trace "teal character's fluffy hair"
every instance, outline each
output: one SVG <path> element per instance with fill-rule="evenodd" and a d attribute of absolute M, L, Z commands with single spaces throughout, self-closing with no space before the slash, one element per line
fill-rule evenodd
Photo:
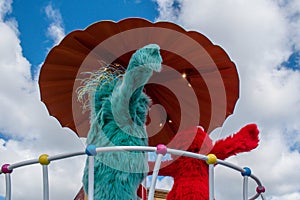
<path fill-rule="evenodd" d="M 79 102 L 82 103 L 83 108 L 83 112 L 84 112 L 88 109 L 90 109 L 90 100 L 95 98 L 91 97 L 95 94 L 96 90 L 101 90 L 105 85 L 107 86 L 108 84 L 113 88 L 117 80 L 122 77 L 122 76 L 125 72 L 126 68 L 118 64 L 109 64 L 109 65 L 103 62 L 98 64 L 102 64 L 101 65 L 100 69 L 94 72 L 85 72 L 82 74 L 90 76 L 84 79 L 81 79 L 81 86 L 76 90 L 77 96 Z"/>
<path fill-rule="evenodd" d="M 98 147 L 115 146 L 148 146 L 148 139 L 145 127 L 145 123 L 150 103 L 150 99 L 143 91 L 144 86 L 152 75 L 153 71 L 160 71 L 162 59 L 159 50 L 159 46 L 154 44 L 150 44 L 136 51 L 132 56 L 126 71 L 120 66 L 106 66 L 95 73 L 85 80 L 85 86 L 78 89 L 78 98 L 85 103 L 85 107 L 89 107 L 91 111 L 90 122 L 91 126 L 87 138 L 87 144 L 93 144 Z M 139 185 L 148 173 L 148 166 L 146 154 L 141 152 L 124 152 L 99 153 L 95 156 L 95 173 L 94 200 L 134 200 L 138 199 L 136 191 Z M 88 159 L 84 170 L 83 181 L 86 194 L 88 190 Z M 84 97 L 88 94 L 88 98 Z"/>

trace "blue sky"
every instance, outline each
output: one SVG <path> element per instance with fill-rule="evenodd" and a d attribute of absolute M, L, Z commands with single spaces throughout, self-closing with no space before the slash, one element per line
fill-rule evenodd
<path fill-rule="evenodd" d="M 32 72 L 36 71 L 36 69 L 44 60 L 48 49 L 53 46 L 53 42 L 47 36 L 47 27 L 51 20 L 46 16 L 45 9 L 47 6 L 51 5 L 53 9 L 58 9 L 60 12 L 64 29 L 66 34 L 74 30 L 87 28 L 87 26 L 100 20 L 111 20 L 118 21 L 127 17 L 141 17 L 153 21 L 158 14 L 156 7 L 156 3 L 153 1 L 112 0 L 100 0 L 102 1 L 92 0 L 84 4 L 77 0 L 73 1 L 68 0 L 58 1 L 29 1 L 15 0 L 12 5 L 13 9 L 12 13 L 6 17 L 14 17 L 18 22 L 18 27 L 20 34 L 21 44 L 23 47 L 23 53 L 32 65 Z"/>
<path fill-rule="evenodd" d="M 287 61 L 283 63 L 283 65 L 291 69 L 296 70 L 300 70 L 300 54 L 297 50 L 296 52 L 292 53 Z"/>
<path fill-rule="evenodd" d="M 54 154 L 84 149 L 83 141 L 69 130 L 62 128 L 54 118 L 49 116 L 45 106 L 40 100 L 37 80 L 39 68 L 51 48 L 55 45 L 67 34 L 77 29 L 83 29 L 91 24 L 101 20 L 120 20 L 127 17 L 142 17 L 152 21 L 163 20 L 175 22 L 188 30 L 196 30 L 207 36 L 211 41 L 225 49 L 232 60 L 236 63 L 240 79 L 240 98 L 235 108 L 234 114 L 227 119 L 222 127 L 216 130 L 212 137 L 218 139 L 235 132 L 247 123 L 256 123 L 261 131 L 259 147 L 250 153 L 240 155 L 228 160 L 240 166 L 249 166 L 266 186 L 268 199 L 277 200 L 300 200 L 300 175 L 294 172 L 300 170 L 300 155 L 299 151 L 300 137 L 300 60 L 300 0 L 235 0 L 229 1 L 209 0 L 104 0 L 98 1 L 60 0 L 45 1 L 37 0 L 0 0 L 0 157 L 0 165 L 38 157 L 42 153 Z M 81 186 L 81 173 L 84 163 L 84 158 L 77 158 L 51 164 L 50 194 L 53 199 L 71 199 Z M 22 200 L 27 193 L 28 199 L 39 200 L 41 193 L 29 193 L 26 191 L 41 191 L 41 183 L 40 168 L 36 167 L 15 170 L 13 180 L 13 200 Z M 240 178 L 217 166 L 216 175 L 216 199 L 239 199 L 241 189 Z M 170 188 L 173 180 L 162 177 L 158 184 L 159 188 Z M 4 178 L 0 174 L 0 196 L 5 195 Z M 225 188 L 229 181 L 236 190 L 230 192 Z"/>
<path fill-rule="evenodd" d="M 15 0 L 12 5 L 13 7 L 13 12 L 5 17 L 14 17 L 18 22 L 18 27 L 20 34 L 21 44 L 23 48 L 23 55 L 29 60 L 32 65 L 32 72 L 34 76 L 37 69 L 44 60 L 49 48 L 53 46 L 53 41 L 49 40 L 46 33 L 47 25 L 51 19 L 47 18 L 44 8 L 50 5 L 55 9 L 59 9 L 62 19 L 63 27 L 66 34 L 74 30 L 87 28 L 87 26 L 100 20 L 112 20 L 117 21 L 129 17 L 141 17 L 153 21 L 158 16 L 157 3 L 151 0 L 144 1 L 138 0 L 101 0 L 101 2 L 94 0 L 89 1 L 89 3 L 83 4 L 79 1 L 72 1 L 68 0 L 58 1 L 29 1 Z M 289 67 L 295 70 L 299 70 L 299 52 L 295 52 L 285 64 L 285 66 Z M 178 8 L 180 4 L 175 1 L 173 7 Z"/>

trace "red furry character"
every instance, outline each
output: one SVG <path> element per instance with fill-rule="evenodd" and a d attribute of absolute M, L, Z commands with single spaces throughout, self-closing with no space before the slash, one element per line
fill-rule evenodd
<path fill-rule="evenodd" d="M 200 160 L 183 156 L 178 158 L 179 157 L 171 156 L 175 161 L 164 161 L 158 174 L 164 176 L 172 176 L 174 179 L 174 184 L 167 196 L 167 200 L 209 200 L 208 175 L 208 166 L 205 161 Z M 224 139 L 219 140 L 213 145 L 211 138 L 209 136 L 202 128 L 198 127 L 196 135 L 191 145 L 189 145 L 187 150 L 195 153 L 206 154 L 210 153 L 216 155 L 218 159 L 225 159 L 236 154 L 250 151 L 258 146 L 259 139 L 258 137 L 259 131 L 255 124 L 249 124 L 241 129 L 240 131 L 235 134 Z M 174 140 L 176 147 L 180 149 L 184 145 L 183 142 L 194 133 L 195 133 L 195 129 L 189 130 L 180 133 L 179 137 L 175 137 Z"/>

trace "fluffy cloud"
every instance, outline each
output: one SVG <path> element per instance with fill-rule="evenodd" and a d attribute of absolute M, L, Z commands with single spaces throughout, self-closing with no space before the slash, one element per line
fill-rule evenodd
<path fill-rule="evenodd" d="M 11 12 L 12 8 L 11 6 L 12 0 L 8 0 L 4 1 L 6 0 L 1 0 L 0 3 L 0 20 L 2 21 L 4 17 L 6 14 L 7 13 Z"/>
<path fill-rule="evenodd" d="M 37 82 L 31 79 L 30 68 L 30 64 L 26 58 L 22 55 L 22 49 L 18 35 L 18 25 L 15 19 L 9 18 L 8 14 L 11 12 L 11 5 L 12 1 L 0 1 L 0 42 L 1 46 L 0 51 L 0 67 L 1 71 L 0 76 L 0 111 L 0 134 L 6 136 L 7 140 L 0 139 L 0 166 L 5 163 L 13 163 L 28 159 L 36 158 L 43 153 L 47 153 L 50 155 L 82 149 L 84 149 L 84 145 L 70 130 L 62 129 L 58 122 L 52 117 L 50 117 L 44 105 L 40 100 Z M 80 187 L 80 181 L 81 174 L 77 172 L 82 170 L 84 158 L 79 158 L 60 161 L 51 163 L 49 171 L 52 176 L 50 176 L 51 198 L 56 199 L 72 199 Z M 13 199 L 41 199 L 42 184 L 41 183 L 41 167 L 37 165 L 21 169 L 15 170 L 12 177 L 13 185 Z M 4 176 L 0 175 L 0 196 L 4 196 Z M 30 194 L 26 191 L 38 191 Z"/>
<path fill-rule="evenodd" d="M 16 126 L 10 123 L 16 123 L 10 118 L 14 118 L 18 116 L 21 118 L 20 112 L 26 108 L 20 105 L 20 100 L 24 95 L 28 95 L 32 92 L 33 88 L 33 84 L 30 80 L 30 70 L 29 72 L 30 65 L 28 61 L 22 56 L 22 50 L 20 45 L 20 41 L 17 36 L 19 33 L 14 30 L 17 30 L 16 23 L 10 23 L 14 21 L 12 18 L 7 21 L 0 21 L 1 39 L 0 37 L 1 47 L 0 51 L 1 59 L 0 63 L 1 67 L 1 77 L 0 81 L 1 97 L 1 114 L 0 119 L 2 122 L 7 121 L 7 123 L 3 123 L 0 129 L 8 130 L 13 133 Z M 21 127 L 25 119 L 26 121 L 26 116 L 23 116 L 19 124 Z M 10 10 L 1 9 L 3 12 L 7 12 Z M 7 9 L 11 7 L 7 6 Z M 19 105 L 16 103 L 19 102 Z"/>
<path fill-rule="evenodd" d="M 300 99 L 300 72 L 283 65 L 291 55 L 299 51 L 300 29 L 300 18 L 299 14 L 300 4 L 298 0 L 286 1 L 258 0 L 248 1 L 231 0 L 222 2 L 215 0 L 201 0 L 197 1 L 185 0 L 176 1 L 172 0 L 165 1 L 157 0 L 159 15 L 157 20 L 169 20 L 177 22 L 187 29 L 200 31 L 210 38 L 214 43 L 223 47 L 237 66 L 240 78 L 240 97 L 233 115 L 228 118 L 223 127 L 212 133 L 213 138 L 219 131 L 218 137 L 223 137 L 234 132 L 247 123 L 255 122 L 259 125 L 261 132 L 261 142 L 259 148 L 254 151 L 228 160 L 242 166 L 249 166 L 261 178 L 267 189 L 266 194 L 268 198 L 277 199 L 294 200 L 299 199 L 300 176 L 294 172 L 300 170 L 298 163 L 300 162 L 299 148 L 300 123 L 299 119 L 300 113 L 299 103 Z M 221 167 L 216 168 L 217 179 L 216 199 L 235 199 L 241 195 L 241 178 L 235 173 Z M 228 191 L 226 185 L 232 182 L 232 188 L 238 189 Z"/>
<path fill-rule="evenodd" d="M 156 1 L 157 3 L 159 15 L 158 20 L 162 20 L 175 21 L 177 18 L 177 14 L 178 16 L 179 9 L 176 9 L 175 5 L 176 3 L 176 1 L 172 0 L 158 0 Z"/>
<path fill-rule="evenodd" d="M 60 13 L 58 9 L 53 8 L 52 4 L 48 4 L 45 8 L 45 11 L 46 15 L 51 22 L 48 28 L 47 33 L 49 37 L 53 40 L 55 44 L 57 44 L 62 40 L 65 35 L 65 29 L 64 31 L 63 21 Z"/>

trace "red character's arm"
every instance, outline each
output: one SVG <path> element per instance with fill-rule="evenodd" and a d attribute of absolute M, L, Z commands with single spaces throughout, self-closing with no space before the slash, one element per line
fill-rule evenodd
<path fill-rule="evenodd" d="M 249 124 L 242 128 L 240 131 L 233 135 L 221 140 L 218 140 L 211 151 L 211 153 L 216 155 L 218 159 L 224 160 L 225 159 L 238 153 L 251 151 L 251 150 L 256 148 L 258 145 L 259 139 L 258 137 L 259 131 L 256 125 L 254 124 Z"/>

